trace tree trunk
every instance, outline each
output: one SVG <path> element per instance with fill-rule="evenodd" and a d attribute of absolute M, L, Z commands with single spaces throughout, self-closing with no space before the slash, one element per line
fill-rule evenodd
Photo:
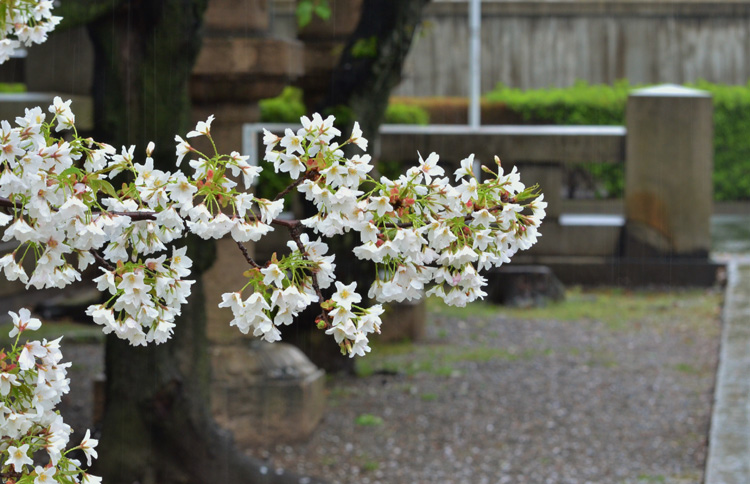
<path fill-rule="evenodd" d="M 422 17 L 423 9 L 430 0 L 364 0 L 360 20 L 355 31 L 348 40 L 337 66 L 333 72 L 328 93 L 321 105 L 316 107 L 316 111 L 323 112 L 337 106 L 347 106 L 350 116 L 342 133 L 349 133 L 349 129 L 355 120 L 359 122 L 365 137 L 369 139 L 374 149 L 367 150 L 377 155 L 379 141 L 378 130 L 383 121 L 391 91 L 400 82 L 403 65 Z"/>
<path fill-rule="evenodd" d="M 94 470 L 110 484 L 128 483 L 251 482 L 299 482 L 299 477 L 262 472 L 261 464 L 237 452 L 230 436 L 220 431 L 210 415 L 209 394 L 210 363 L 205 328 L 205 310 L 201 274 L 213 260 L 213 245 L 191 238 L 189 255 L 195 261 L 193 295 L 178 321 L 173 339 L 163 345 L 135 348 L 113 338 L 107 339 L 107 402 L 97 464 Z M 150 0 L 112 1 L 105 9 L 101 1 L 80 0 L 82 14 L 106 12 L 88 25 L 95 48 L 96 74 L 94 86 L 96 137 L 117 146 L 135 144 L 141 155 L 148 141 L 156 142 L 155 162 L 161 169 L 174 170 L 174 135 L 189 130 L 188 80 L 200 47 L 201 23 L 207 0 Z M 363 8 L 370 19 L 379 19 L 374 26 L 380 42 L 376 58 L 347 60 L 351 55 L 345 54 L 334 81 L 344 95 L 340 100 L 351 105 L 369 137 L 373 137 L 373 127 L 381 122 L 390 89 L 394 86 L 425 0 L 368 0 Z M 366 22 L 360 22 L 354 39 L 373 35 Z M 96 4 L 104 10 L 86 9 Z"/>
<path fill-rule="evenodd" d="M 95 474 L 103 475 L 106 483 L 188 483 L 211 482 L 265 483 L 299 482 L 298 478 L 261 472 L 264 466 L 237 451 L 229 434 L 220 430 L 210 414 L 210 369 L 203 290 L 201 275 L 213 262 L 215 245 L 190 237 L 188 254 L 194 261 L 192 277 L 197 280 L 188 305 L 184 307 L 171 340 L 162 345 L 136 348 L 109 335 L 106 345 L 106 407 Z M 94 44 L 96 76 L 94 86 L 96 139 L 109 142 L 116 146 L 137 144 L 138 159 L 143 159 L 147 141 L 155 141 L 154 163 L 161 169 L 175 171 L 174 136 L 190 129 L 190 107 L 188 84 L 192 68 L 200 48 L 200 31 L 207 0 L 133 0 L 115 4 L 112 9 L 89 24 L 89 31 Z"/>

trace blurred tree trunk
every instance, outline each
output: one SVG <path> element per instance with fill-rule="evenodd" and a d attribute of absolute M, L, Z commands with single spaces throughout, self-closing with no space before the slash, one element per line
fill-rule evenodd
<path fill-rule="evenodd" d="M 107 399 L 98 459 L 95 471 L 111 484 L 127 483 L 258 482 L 299 482 L 298 477 L 262 473 L 260 464 L 239 453 L 228 434 L 220 431 L 210 414 L 210 366 L 201 273 L 213 262 L 214 245 L 190 238 L 188 244 L 196 281 L 188 307 L 184 307 L 172 340 L 160 346 L 135 348 L 109 337 L 106 350 Z M 57 12 L 65 17 L 68 26 L 87 24 L 95 49 L 95 77 L 94 88 L 96 137 L 117 147 L 135 144 L 141 157 L 149 140 L 156 142 L 155 163 L 163 170 L 174 170 L 174 135 L 190 130 L 189 76 L 200 48 L 202 18 L 209 0 L 67 0 Z M 365 14 L 350 42 L 350 48 L 360 39 L 378 38 L 377 56 L 355 59 L 348 48 L 333 78 L 332 88 L 342 96 L 327 100 L 328 105 L 349 104 L 369 137 L 373 138 L 382 119 L 390 90 L 396 83 L 422 7 L 428 0 L 367 0 L 363 9 Z M 329 352 L 336 348 L 326 347 L 319 350 Z"/>
<path fill-rule="evenodd" d="M 110 336 L 106 344 L 106 407 L 97 464 L 94 471 L 111 484 L 123 483 L 276 482 L 298 482 L 292 477 L 261 473 L 262 466 L 237 450 L 229 433 L 221 431 L 210 414 L 210 364 L 205 326 L 206 321 L 201 274 L 214 262 L 214 244 L 190 237 L 188 254 L 194 261 L 192 277 L 197 280 L 188 305 L 183 309 L 172 339 L 163 345 L 137 348 Z M 95 75 L 94 87 L 96 139 L 109 142 L 118 148 L 135 144 L 137 158 L 145 157 L 144 150 L 149 141 L 156 142 L 155 163 L 160 169 L 175 171 L 174 136 L 190 129 L 190 103 L 188 87 L 191 72 L 201 46 L 201 25 L 208 0 L 139 0 L 112 2 L 81 1 L 70 3 L 80 16 L 72 19 L 87 24 L 95 52 Z"/>

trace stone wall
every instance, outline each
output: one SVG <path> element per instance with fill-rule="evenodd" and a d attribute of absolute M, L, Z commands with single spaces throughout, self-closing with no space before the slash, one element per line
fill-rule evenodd
<path fill-rule="evenodd" d="M 490 90 L 499 82 L 518 88 L 542 88 L 552 86 L 569 86 L 579 79 L 594 83 L 609 83 L 625 78 L 636 84 L 683 83 L 703 79 L 718 83 L 745 84 L 750 77 L 750 3 L 735 1 L 645 1 L 641 0 L 569 1 L 483 0 L 482 5 L 482 92 Z M 468 2 L 464 0 L 434 0 L 428 7 L 422 29 L 407 60 L 403 82 L 394 94 L 409 96 L 468 96 L 469 64 Z"/>

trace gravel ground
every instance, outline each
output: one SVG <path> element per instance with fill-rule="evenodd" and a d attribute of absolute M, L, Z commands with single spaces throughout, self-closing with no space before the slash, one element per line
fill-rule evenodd
<path fill-rule="evenodd" d="M 342 483 L 701 483 L 703 475 L 720 330 L 717 294 L 690 292 L 670 303 L 659 302 L 614 320 L 591 318 L 564 321 L 548 318 L 524 319 L 522 311 L 509 316 L 488 306 L 476 306 L 463 313 L 431 313 L 427 339 L 414 345 L 406 344 L 378 347 L 358 367 L 367 377 L 333 377 L 330 382 L 329 405 L 322 424 L 307 443 L 250 450 L 254 456 L 267 460 L 269 465 Z"/>
<path fill-rule="evenodd" d="M 695 291 L 650 302 L 647 295 L 634 295 L 633 307 L 612 306 L 613 317 L 602 317 L 595 309 L 588 318 L 576 312 L 576 302 L 602 298 L 601 294 L 579 293 L 560 307 L 542 311 L 510 311 L 480 304 L 461 311 L 431 307 L 426 338 L 415 344 L 380 345 L 358 365 L 360 377 L 333 376 L 329 381 L 328 407 L 322 423 L 308 442 L 249 451 L 272 466 L 341 483 L 701 483 L 703 473 L 720 331 L 718 293 Z M 91 423 L 92 379 L 103 370 L 102 345 L 63 342 L 65 359 L 74 363 L 70 371 L 74 395 L 88 395 L 87 401 L 65 399 L 60 409 L 80 437 Z"/>

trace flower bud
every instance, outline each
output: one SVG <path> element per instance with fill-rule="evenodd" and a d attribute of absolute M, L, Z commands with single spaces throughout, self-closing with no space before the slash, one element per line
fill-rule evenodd
<path fill-rule="evenodd" d="M 150 141 L 147 146 L 146 151 L 146 155 L 149 157 L 151 157 L 155 148 L 155 143 L 152 141 Z"/>

